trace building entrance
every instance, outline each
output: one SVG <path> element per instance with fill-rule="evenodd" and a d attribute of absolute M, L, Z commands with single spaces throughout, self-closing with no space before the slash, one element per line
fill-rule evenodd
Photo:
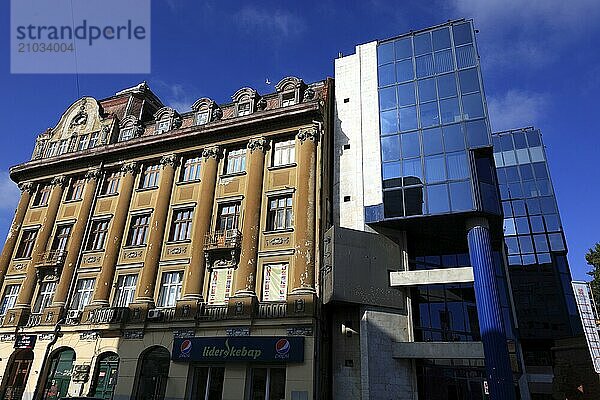
<path fill-rule="evenodd" d="M 11 364 L 10 360 L 7 369 L 9 369 L 6 377 L 5 378 L 5 387 L 0 392 L 0 398 L 7 400 L 21 400 L 23 395 L 33 360 L 33 352 L 27 348 L 23 350 L 18 350 L 14 353 L 14 357 Z"/>
<path fill-rule="evenodd" d="M 115 387 L 117 382 L 119 359 L 118 355 L 114 353 L 105 353 L 100 356 L 93 386 L 91 393 L 92 397 L 98 399 L 111 400 L 113 396 Z"/>

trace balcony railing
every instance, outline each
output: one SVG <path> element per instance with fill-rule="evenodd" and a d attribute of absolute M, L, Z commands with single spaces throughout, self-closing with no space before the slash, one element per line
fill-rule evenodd
<path fill-rule="evenodd" d="M 230 249 L 239 248 L 241 244 L 241 240 L 242 236 L 240 231 L 236 229 L 219 231 L 206 234 L 205 239 L 205 245 L 204 243 L 205 250 L 224 249 Z"/>
<path fill-rule="evenodd" d="M 287 313 L 287 302 L 273 302 L 271 303 L 260 303 L 258 306 L 258 318 L 279 318 L 286 317 Z"/>
<path fill-rule="evenodd" d="M 197 319 L 200 320 L 221 320 L 226 319 L 227 315 L 227 305 L 213 305 L 201 304 L 198 310 Z"/>
<path fill-rule="evenodd" d="M 33 313 L 29 315 L 27 322 L 25 326 L 27 328 L 34 327 L 40 325 L 42 317 L 42 313 Z"/>
<path fill-rule="evenodd" d="M 88 322 L 94 324 L 118 324 L 126 322 L 129 315 L 129 307 L 110 307 L 108 308 L 100 308 L 90 311 L 87 323 Z"/>
<path fill-rule="evenodd" d="M 63 266 L 67 255 L 67 250 L 51 250 L 44 252 L 40 255 L 39 260 L 36 266 L 58 267 Z"/>

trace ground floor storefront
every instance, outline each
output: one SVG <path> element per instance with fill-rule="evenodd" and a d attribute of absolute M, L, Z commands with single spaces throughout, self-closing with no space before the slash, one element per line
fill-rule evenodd
<path fill-rule="evenodd" d="M 315 340 L 313 327 L 304 325 L 299 327 L 216 327 L 212 329 L 138 329 L 115 331 L 85 330 L 66 327 L 55 336 L 53 332 L 0 333 L 0 398 L 10 400 L 56 400 L 62 397 L 83 396 L 114 400 L 137 399 L 167 400 L 172 399 L 313 399 L 315 383 Z"/>

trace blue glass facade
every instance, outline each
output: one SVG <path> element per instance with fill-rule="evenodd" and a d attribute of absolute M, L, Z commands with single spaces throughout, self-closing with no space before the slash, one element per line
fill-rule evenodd
<path fill-rule="evenodd" d="M 571 286 L 571 277 L 566 256 L 567 248 L 540 131 L 532 127 L 493 134 L 494 155 L 504 216 L 504 238 L 521 334 L 523 339 L 553 339 L 571 335 L 579 330 L 579 321 Z M 543 359 L 550 357 L 542 355 L 537 357 L 529 355 L 530 362 L 537 363 L 534 358 Z"/>
<path fill-rule="evenodd" d="M 462 21 L 380 42 L 377 49 L 381 151 L 383 186 L 384 218 L 391 218 L 473 211 L 481 208 L 476 200 L 476 188 L 468 150 L 491 146 L 489 127 L 472 21 Z"/>

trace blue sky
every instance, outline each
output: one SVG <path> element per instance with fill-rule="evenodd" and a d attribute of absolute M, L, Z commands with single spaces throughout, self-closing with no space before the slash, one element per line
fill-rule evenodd
<path fill-rule="evenodd" d="M 6 235 L 20 193 L 8 178 L 8 167 L 29 159 L 37 135 L 55 124 L 64 110 L 83 94 L 102 99 L 145 79 L 166 104 L 185 112 L 197 98 L 206 96 L 225 103 L 239 87 L 250 86 L 263 93 L 273 91 L 273 87 L 265 84 L 266 78 L 275 83 L 284 76 L 295 75 L 309 82 L 333 76 L 333 61 L 339 52 L 351 54 L 356 44 L 389 37 L 456 18 L 475 18 L 485 86 L 492 125 L 497 130 L 533 125 L 541 128 L 549 157 L 550 167 L 568 243 L 571 268 L 575 279 L 586 279 L 585 251 L 600 239 L 599 180 L 600 128 L 599 124 L 600 58 L 597 41 L 600 36 L 600 3 L 596 0 L 494 0 L 408 1 L 348 1 L 258 2 L 154 0 L 152 4 L 152 73 L 148 75 L 79 75 L 80 93 L 77 92 L 74 75 L 11 75 L 9 60 L 9 1 L 3 1 L 0 10 L 0 112 L 3 128 L 0 137 L 0 235 Z"/>

